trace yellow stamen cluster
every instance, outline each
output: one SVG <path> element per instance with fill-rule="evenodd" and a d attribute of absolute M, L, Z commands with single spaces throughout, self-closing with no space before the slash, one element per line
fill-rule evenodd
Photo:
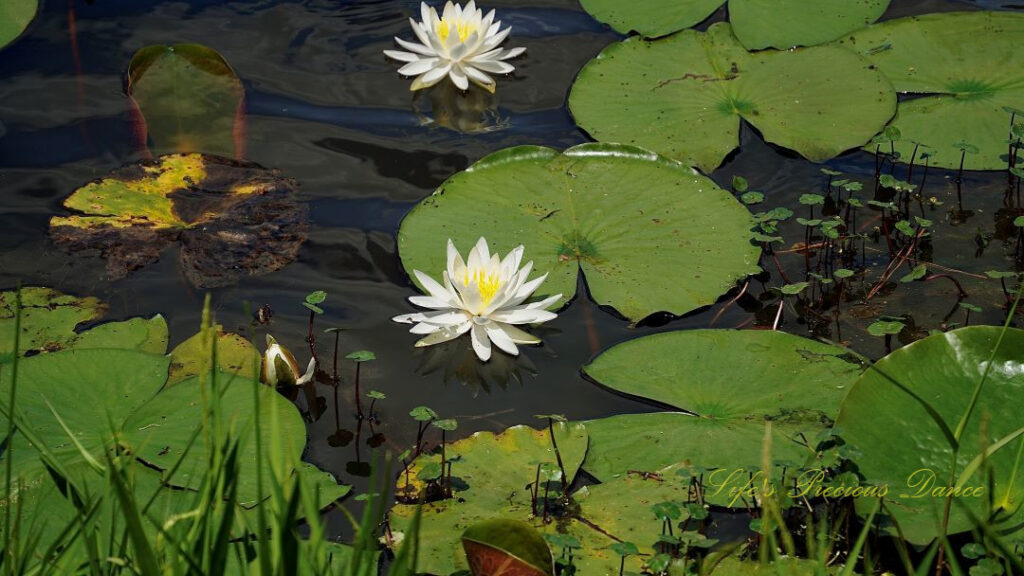
<path fill-rule="evenodd" d="M 454 27 L 459 37 L 459 42 L 465 42 L 469 35 L 475 31 L 475 27 L 470 22 L 459 20 L 449 23 L 446 19 L 442 18 L 439 23 L 438 28 L 438 34 L 442 42 L 446 41 L 450 33 L 452 27 Z"/>
<path fill-rule="evenodd" d="M 499 290 L 501 283 L 501 279 L 497 274 L 489 275 L 485 269 L 467 270 L 464 279 L 464 284 L 467 288 L 471 282 L 475 282 L 482 302 L 486 304 L 490 302 Z"/>

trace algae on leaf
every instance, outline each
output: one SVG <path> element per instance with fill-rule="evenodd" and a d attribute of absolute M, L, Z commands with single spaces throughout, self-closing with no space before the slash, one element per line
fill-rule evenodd
<path fill-rule="evenodd" d="M 185 276 L 197 287 L 214 287 L 232 284 L 245 276 L 266 274 L 293 262 L 306 236 L 306 207 L 295 199 L 296 183 L 256 164 L 234 161 L 214 156 L 190 154 L 162 156 L 156 160 L 125 166 L 107 177 L 78 189 L 63 204 L 75 214 L 53 217 L 50 222 L 50 232 L 55 241 L 70 251 L 97 250 L 107 259 L 109 275 L 115 279 L 157 260 L 162 250 L 181 242 L 180 261 Z"/>

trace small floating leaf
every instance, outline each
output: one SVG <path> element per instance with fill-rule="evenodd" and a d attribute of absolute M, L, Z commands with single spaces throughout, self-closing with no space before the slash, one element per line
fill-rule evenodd
<path fill-rule="evenodd" d="M 359 350 L 346 355 L 346 359 L 349 359 L 359 363 L 371 361 L 376 359 L 376 356 L 374 352 L 367 350 Z"/>
<path fill-rule="evenodd" d="M 225 332 L 220 324 L 211 328 L 209 334 L 216 336 L 217 369 L 223 373 L 236 375 L 243 379 L 251 380 L 259 377 L 260 371 L 261 354 L 254 345 L 238 334 Z M 210 371 L 209 360 L 214 344 L 203 332 L 199 332 L 175 347 L 170 354 L 171 361 L 168 380 L 168 386 Z"/>

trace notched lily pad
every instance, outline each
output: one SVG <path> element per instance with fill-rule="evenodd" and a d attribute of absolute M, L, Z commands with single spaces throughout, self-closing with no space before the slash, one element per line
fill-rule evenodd
<path fill-rule="evenodd" d="M 1001 12 L 966 12 L 934 14 L 890 20 L 856 32 L 837 42 L 855 50 L 876 65 L 891 81 L 896 90 L 923 96 L 901 101 L 891 124 L 899 129 L 901 137 L 894 144 L 902 162 L 921 157 L 917 145 L 928 146 L 930 165 L 953 169 L 959 168 L 963 148 L 971 150 L 964 155 L 964 168 L 970 170 L 1006 169 L 1008 157 L 1007 139 L 1010 128 L 1011 109 L 1024 108 L 1024 14 Z M 887 141 L 881 148 L 888 153 L 890 147 Z M 874 152 L 875 144 L 866 147 Z"/>
<path fill-rule="evenodd" d="M 51 218 L 50 231 L 55 242 L 70 251 L 97 250 L 108 262 L 108 272 L 112 279 L 122 278 L 129 272 L 156 261 L 162 251 L 176 243 L 181 242 L 180 261 L 184 274 L 195 286 L 203 288 L 230 285 L 245 276 L 260 275 L 275 271 L 294 261 L 307 234 L 306 207 L 295 200 L 296 183 L 256 164 L 231 160 L 209 155 L 190 154 L 167 156 L 122 167 L 107 177 L 76 190 L 63 204 L 76 214 Z"/>
<path fill-rule="evenodd" d="M 19 354 L 23 356 L 74 348 L 78 350 L 100 348 L 135 350 L 161 355 L 166 352 L 168 337 L 167 325 L 162 316 L 156 315 L 149 319 L 137 318 L 97 325 L 83 332 L 79 330 L 83 324 L 99 320 L 107 310 L 107 306 L 95 297 L 77 297 L 44 287 L 26 287 L 21 289 L 21 308 Z M 0 363 L 13 357 L 16 308 L 16 291 L 0 292 Z"/>
<path fill-rule="evenodd" d="M 889 81 L 866 60 L 840 46 L 819 46 L 790 51 L 746 52 L 727 23 L 713 24 L 706 33 L 687 30 L 653 42 L 634 37 L 610 46 L 584 67 L 573 85 L 569 100 L 570 109 L 578 124 L 596 139 L 641 146 L 710 172 L 738 145 L 741 118 L 759 130 L 765 140 L 796 151 L 811 161 L 822 162 L 868 141 L 894 115 L 897 97 Z"/>

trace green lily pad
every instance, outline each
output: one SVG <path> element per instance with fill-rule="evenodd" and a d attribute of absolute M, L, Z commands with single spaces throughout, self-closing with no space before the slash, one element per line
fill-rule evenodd
<path fill-rule="evenodd" d="M 139 135 L 142 141 L 151 140 L 150 148 L 159 153 L 183 153 L 200 152 L 231 157 L 236 155 L 236 124 L 242 121 L 244 90 L 241 82 L 226 60 L 213 49 L 197 44 L 150 45 L 136 52 L 129 65 L 127 77 L 127 93 L 139 113 Z"/>
<path fill-rule="evenodd" d="M 752 216 L 733 196 L 685 166 L 633 147 L 586 143 L 561 153 L 546 147 L 522 146 L 494 153 L 446 181 L 403 219 L 397 240 L 405 270 L 419 270 L 438 277 L 445 268 L 445 247 L 448 237 L 464 252 L 483 235 L 494 252 L 503 254 L 521 244 L 526 248 L 524 259 L 533 261 L 536 274 L 549 274 L 537 297 L 561 293 L 566 301 L 576 292 L 578 270 L 584 273 L 593 298 L 636 322 L 660 310 L 680 315 L 709 304 L 733 287 L 737 280 L 758 272 L 759 248 L 751 244 Z"/>
<path fill-rule="evenodd" d="M 38 8 L 38 0 L 5 0 L 0 5 L 0 49 L 11 43 L 19 37 L 36 15 Z"/>
<path fill-rule="evenodd" d="M 669 470 L 660 477 L 648 477 L 638 474 L 624 475 L 601 484 L 585 487 L 572 495 L 581 507 L 580 514 L 589 522 L 609 534 L 614 534 L 618 539 L 636 543 L 641 554 L 651 555 L 655 553 L 652 545 L 661 531 L 662 520 L 656 518 L 651 506 L 664 502 L 683 503 L 688 501 L 688 481 Z M 627 558 L 627 566 L 635 562 L 634 570 L 638 571 L 643 558 Z M 687 519 L 688 513 L 683 508 L 681 517 L 674 520 L 675 526 Z"/>
<path fill-rule="evenodd" d="M 444 575 L 469 567 L 460 547 L 460 536 L 463 531 L 479 522 L 497 517 L 525 521 L 539 529 L 547 529 L 540 518 L 533 518 L 529 491 L 523 488 L 535 480 L 539 464 L 550 470 L 557 470 L 556 459 L 548 429 L 536 430 L 523 426 L 516 426 L 497 434 L 481 432 L 446 446 L 446 456 L 452 463 L 452 489 L 455 497 L 429 502 L 423 505 L 418 569 L 423 572 Z M 408 472 L 400 474 L 396 487 L 400 500 L 413 503 L 395 505 L 390 511 L 392 531 L 404 531 L 416 510 L 418 496 L 427 492 L 427 485 L 416 477 L 425 467 L 440 464 L 440 454 L 419 456 L 410 466 Z M 587 450 L 587 431 L 581 424 L 556 423 L 553 428 L 569 484 L 575 476 Z"/>
<path fill-rule="evenodd" d="M 218 371 L 250 380 L 258 378 L 260 373 L 261 354 L 249 341 L 237 334 L 224 332 L 222 326 L 217 325 L 212 328 L 212 333 L 216 334 L 217 366 Z M 210 372 L 209 360 L 212 344 L 204 342 L 204 335 L 201 331 L 172 349 L 168 385 L 173 385 L 190 378 Z"/>
<path fill-rule="evenodd" d="M 196 489 L 207 471 L 210 456 L 201 436 L 193 436 L 202 423 L 204 406 L 201 399 L 210 395 L 212 390 L 218 390 L 220 404 L 236 415 L 232 424 L 234 433 L 244 440 L 239 452 L 241 456 L 238 486 L 240 500 L 250 507 L 263 498 L 257 489 L 256 466 L 263 467 L 264 479 L 270 476 L 272 463 L 269 459 L 257 457 L 255 419 L 260 421 L 259 436 L 265 451 L 274 443 L 280 444 L 283 461 L 276 464 L 286 469 L 296 468 L 305 445 L 306 435 L 304 422 L 293 405 L 273 389 L 262 385 L 253 379 L 217 372 L 209 382 L 201 383 L 198 377 L 191 378 L 166 389 L 132 414 L 125 423 L 123 442 L 132 447 L 135 454 L 150 466 L 165 473 L 164 481 L 171 485 Z M 180 459 L 181 463 L 172 476 L 169 468 Z M 257 412 L 253 390 L 255 385 L 259 404 Z M 272 421 L 277 421 L 277 429 L 273 429 Z"/>
<path fill-rule="evenodd" d="M 77 214 L 53 217 L 50 222 L 50 232 L 56 243 L 71 251 L 98 250 L 108 262 L 108 274 L 113 278 L 124 277 L 128 272 L 157 260 L 164 249 L 181 242 L 180 260 L 185 276 L 197 287 L 213 287 L 231 284 L 243 277 L 270 273 L 292 262 L 306 236 L 306 208 L 294 199 L 296 183 L 255 164 L 232 161 L 213 156 L 191 154 L 163 156 L 156 160 L 127 165 L 105 178 L 82 187 L 65 200 L 64 206 Z"/>
<path fill-rule="evenodd" d="M 737 37 L 747 49 L 754 50 L 772 47 L 786 49 L 796 46 L 810 46 L 828 42 L 873 23 L 887 10 L 891 0 L 729 0 L 729 18 Z"/>
<path fill-rule="evenodd" d="M 472 525 L 462 535 L 462 541 L 471 570 L 475 576 L 554 576 L 554 563 L 550 549 L 541 534 L 529 524 L 521 521 L 505 519 L 491 519 Z"/>
<path fill-rule="evenodd" d="M 882 15 L 889 4 L 889 0 L 729 0 L 728 5 L 729 17 L 738 37 L 749 50 L 769 47 L 784 48 L 806 46 L 827 42 L 872 23 Z M 642 2 L 627 3 L 620 0 L 581 0 L 582 5 L 591 15 L 622 33 L 638 32 L 648 38 L 659 37 L 694 26 L 705 20 L 723 4 L 726 0 L 646 0 Z"/>
<path fill-rule="evenodd" d="M 577 123 L 596 139 L 642 146 L 710 172 L 737 146 L 741 118 L 759 130 L 765 140 L 796 151 L 813 162 L 825 161 L 848 149 L 859 147 L 880 131 L 896 110 L 896 96 L 889 81 L 868 61 L 839 46 L 821 46 L 789 51 L 746 52 L 727 23 L 716 23 L 705 33 L 688 30 L 654 42 L 634 37 L 608 47 L 582 69 L 573 86 L 568 103 Z"/>
<path fill-rule="evenodd" d="M 891 353 L 862 375 L 843 402 L 835 425 L 852 452 L 861 454 L 855 460 L 860 474 L 872 485 L 888 488 L 886 503 L 905 540 L 923 545 L 939 535 L 945 494 L 934 494 L 931 489 L 958 485 L 957 479 L 981 450 L 1020 431 L 1024 399 L 1021 393 L 1024 341 L 1024 330 L 1008 329 L 997 350 L 1000 328 L 983 326 L 964 328 L 924 338 Z M 967 510 L 980 518 L 990 497 L 1003 518 L 1024 500 L 1024 484 L 1013 480 L 1023 439 L 1018 435 L 1005 447 L 988 456 L 993 490 L 990 495 L 986 465 L 964 480 L 968 489 L 982 487 L 983 496 L 972 493 L 955 497 L 950 512 L 949 535 L 973 528 Z M 991 357 L 992 367 L 960 438 L 955 470 L 951 470 L 953 450 L 946 434 L 956 430 Z"/>
<path fill-rule="evenodd" d="M 709 484 L 708 501 L 733 507 L 743 503 L 730 492 L 747 474 L 761 470 L 761 453 L 767 420 L 772 422 L 772 455 L 774 460 L 802 462 L 809 453 L 808 442 L 821 430 L 829 426 L 844 395 L 863 370 L 860 365 L 846 359 L 846 350 L 780 332 L 760 331 L 696 330 L 654 335 L 625 342 L 606 351 L 583 369 L 589 377 L 618 392 L 649 399 L 687 412 L 623 415 L 587 422 L 592 439 L 584 470 L 604 481 L 631 471 L 658 472 L 673 464 L 684 462 L 725 471 Z"/>
<path fill-rule="evenodd" d="M 108 307 L 95 297 L 74 297 L 46 287 L 26 287 L 21 289 L 20 355 L 44 353 L 73 348 L 79 349 L 96 348 L 132 349 L 155 354 L 164 354 L 167 348 L 168 332 L 166 321 L 159 314 L 149 319 L 135 318 L 124 321 L 101 324 L 83 332 L 76 331 L 81 324 L 100 319 Z M 8 361 L 13 353 L 16 303 L 16 291 L 0 292 L 0 362 Z"/>
<path fill-rule="evenodd" d="M 111 322 L 95 326 L 79 335 L 78 339 L 72 344 L 75 349 L 101 348 L 133 349 L 152 354 L 161 355 L 166 354 L 168 343 L 168 328 L 166 322 L 162 316 L 158 314 L 149 319 L 141 318 L 133 318 L 120 322 Z"/>
<path fill-rule="evenodd" d="M 624 34 L 636 31 L 648 37 L 663 36 L 695 25 L 703 21 L 719 8 L 726 0 L 646 0 L 642 2 L 627 3 L 620 0 L 579 0 L 584 9 L 599 21 L 609 24 L 617 31 Z"/>
<path fill-rule="evenodd" d="M 1024 47 L 1020 40 L 1024 32 L 1024 15 L 1007 12 L 967 12 L 932 14 L 887 21 L 856 32 L 838 42 L 855 50 L 873 63 L 888 77 L 899 92 L 925 95 L 901 102 L 891 124 L 899 129 L 902 137 L 894 144 L 902 162 L 912 158 L 915 143 L 929 146 L 930 165 L 958 169 L 961 158 L 960 141 L 977 147 L 977 153 L 965 154 L 964 167 L 969 170 L 1006 169 L 1010 115 L 1004 107 L 1021 108 L 1024 104 Z M 881 148 L 887 152 L 890 146 L 887 142 Z M 876 150 L 873 143 L 865 149 Z"/>
<path fill-rule="evenodd" d="M 77 298 L 46 287 L 26 287 L 21 289 L 21 308 L 19 354 L 61 350 L 68 347 L 80 337 L 74 330 L 81 323 L 96 320 L 104 314 L 106 307 L 99 299 L 92 297 Z M 0 357 L 8 356 L 14 352 L 14 336 L 16 304 L 16 291 L 0 292 Z"/>

